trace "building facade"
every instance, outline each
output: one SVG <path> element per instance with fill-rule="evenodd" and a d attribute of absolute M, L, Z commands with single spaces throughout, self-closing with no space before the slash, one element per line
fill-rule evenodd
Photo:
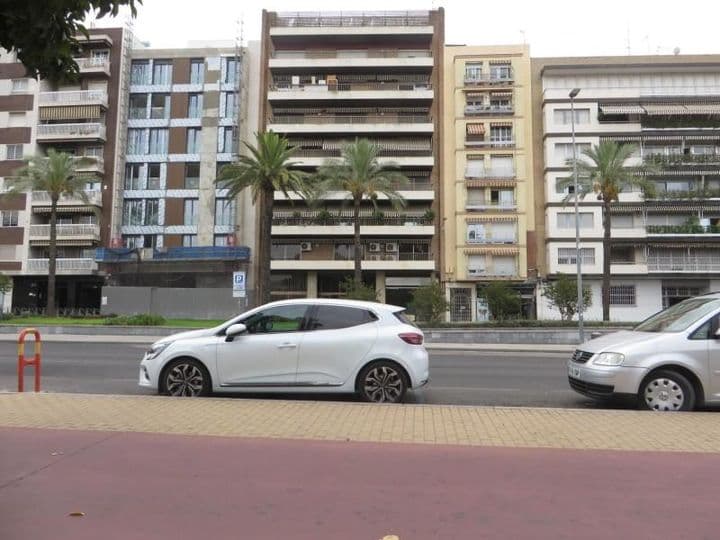
<path fill-rule="evenodd" d="M 575 100 L 575 117 L 578 151 L 607 140 L 634 145 L 635 152 L 628 165 L 650 164 L 645 178 L 653 183 L 655 195 L 646 197 L 638 190 L 625 189 L 612 208 L 611 291 L 611 321 L 638 321 L 685 298 L 720 288 L 720 56 L 654 56 L 650 57 L 622 57 L 534 59 L 533 70 L 537 85 L 534 99 L 539 125 L 536 141 L 536 176 L 542 183 L 544 206 L 538 205 L 538 226 L 544 232 L 543 278 L 551 280 L 560 273 L 575 274 L 575 218 L 572 204 L 565 204 L 569 192 L 558 189 L 558 179 L 572 175 L 566 159 L 572 156 L 569 90 L 577 87 L 580 91 Z M 592 289 L 592 305 L 586 312 L 587 319 L 601 319 L 601 280 L 603 264 L 601 203 L 591 196 L 580 203 L 581 261 L 585 280 Z M 558 313 L 539 295 L 539 317 L 558 318 Z"/>
<path fill-rule="evenodd" d="M 501 280 L 510 283 L 523 296 L 526 313 L 534 313 L 535 252 L 536 248 L 534 207 L 530 59 L 528 46 L 497 47 L 446 46 L 444 68 L 442 230 L 444 249 L 442 276 L 447 287 L 450 304 L 449 321 L 456 322 L 487 320 L 491 315 L 478 292 L 488 282 Z"/>
<path fill-rule="evenodd" d="M 262 61 L 260 123 L 264 128 L 285 135 L 298 149 L 294 159 L 303 170 L 312 172 L 330 158 L 340 158 L 342 147 L 357 138 L 367 138 L 380 146 L 380 162 L 394 162 L 411 182 L 400 190 L 408 204 L 401 210 L 394 209 L 387 200 L 379 200 L 377 209 L 367 200 L 361 211 L 362 256 L 363 280 L 375 287 L 381 300 L 406 305 L 414 288 L 425 283 L 440 269 L 441 244 L 436 217 L 439 213 L 442 123 L 440 119 L 442 88 L 440 84 L 443 57 L 444 15 L 442 9 L 436 11 L 338 14 L 263 12 Z M 329 194 L 319 208 L 311 208 L 301 200 L 288 200 L 277 192 L 273 219 L 272 276 L 274 298 L 340 296 L 340 282 L 352 274 L 354 254 L 352 216 L 346 193 Z"/>

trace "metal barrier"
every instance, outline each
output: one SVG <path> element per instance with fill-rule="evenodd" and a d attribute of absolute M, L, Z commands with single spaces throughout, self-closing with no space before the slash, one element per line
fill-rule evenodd
<path fill-rule="evenodd" d="M 26 366 L 34 366 L 34 392 L 40 392 L 41 358 L 41 341 L 40 334 L 35 328 L 26 328 L 20 332 L 18 339 L 18 392 L 24 392 L 24 371 Z M 25 355 L 25 339 L 27 334 L 34 334 L 34 354 L 32 360 L 26 360 Z"/>

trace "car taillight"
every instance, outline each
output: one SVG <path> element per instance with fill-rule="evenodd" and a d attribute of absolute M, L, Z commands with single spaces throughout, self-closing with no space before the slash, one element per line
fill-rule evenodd
<path fill-rule="evenodd" d="M 423 345 L 423 335 L 418 333 L 408 332 L 410 333 L 400 333 L 398 336 L 404 341 L 409 344 L 416 345 Z"/>

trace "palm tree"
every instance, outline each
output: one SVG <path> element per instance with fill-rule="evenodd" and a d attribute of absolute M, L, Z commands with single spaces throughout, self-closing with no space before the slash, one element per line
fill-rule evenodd
<path fill-rule="evenodd" d="M 250 187 L 254 204 L 259 205 L 260 220 L 258 250 L 259 270 L 257 280 L 257 299 L 259 303 L 270 302 L 271 284 L 270 277 L 274 191 L 282 191 L 289 199 L 289 193 L 293 192 L 305 197 L 309 189 L 306 174 L 292 168 L 298 164 L 290 161 L 297 148 L 290 145 L 287 139 L 273 132 L 256 133 L 257 146 L 244 143 L 250 155 L 241 155 L 236 162 L 224 166 L 219 172 L 216 182 L 220 188 L 228 190 L 228 199 L 231 200 L 238 196 L 245 188 Z"/>
<path fill-rule="evenodd" d="M 61 197 L 77 197 L 87 204 L 88 200 L 85 190 L 88 179 L 87 174 L 81 174 L 77 172 L 77 167 L 93 162 L 94 158 L 84 158 L 77 160 L 70 154 L 49 149 L 46 156 L 39 156 L 28 159 L 25 165 L 16 171 L 16 176 L 10 183 L 11 192 L 43 191 L 48 193 L 51 201 L 50 210 L 50 236 L 49 243 L 47 301 L 46 314 L 51 317 L 56 315 L 56 301 L 55 297 L 56 283 L 57 233 L 56 229 L 57 215 L 57 204 Z"/>
<path fill-rule="evenodd" d="M 619 195 L 625 188 L 639 187 L 646 197 L 653 193 L 653 186 L 641 172 L 649 172 L 648 167 L 631 166 L 626 163 L 635 154 L 637 146 L 629 144 L 619 144 L 614 141 L 604 141 L 599 144 L 583 151 L 581 156 L 577 158 L 578 182 L 578 196 L 581 200 L 591 193 L 595 194 L 602 203 L 603 211 L 603 264 L 602 297 L 603 320 L 608 322 L 610 318 L 611 204 L 619 200 Z M 570 177 L 558 181 L 558 186 L 563 188 L 574 185 L 574 179 Z M 566 201 L 576 196 L 571 194 L 566 197 Z M 572 158 L 567 165 L 574 166 Z"/>
<path fill-rule="evenodd" d="M 345 191 L 352 202 L 353 208 L 354 236 L 354 281 L 357 287 L 362 283 L 361 266 L 362 254 L 360 232 L 360 208 L 363 200 L 370 200 L 376 208 L 378 195 L 385 195 L 395 207 L 404 206 L 407 202 L 395 189 L 408 183 L 408 179 L 396 169 L 394 164 L 381 165 L 378 160 L 380 148 L 366 139 L 356 139 L 354 143 L 348 144 L 343 147 L 341 160 L 328 160 L 318 171 L 319 184 L 317 190 L 318 194 L 334 191 Z"/>

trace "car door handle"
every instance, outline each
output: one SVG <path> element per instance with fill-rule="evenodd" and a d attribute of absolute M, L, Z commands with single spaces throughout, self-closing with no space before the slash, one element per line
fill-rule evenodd
<path fill-rule="evenodd" d="M 277 348 L 281 349 L 285 349 L 296 348 L 297 346 L 297 344 L 291 343 L 284 343 L 277 346 Z"/>

